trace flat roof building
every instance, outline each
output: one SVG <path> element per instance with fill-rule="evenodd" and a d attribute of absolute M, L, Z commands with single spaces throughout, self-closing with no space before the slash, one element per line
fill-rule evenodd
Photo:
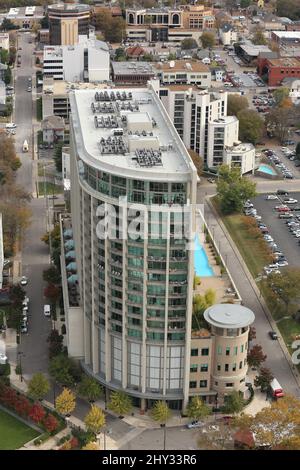
<path fill-rule="evenodd" d="M 295 78 L 295 79 L 300 77 L 300 59 L 293 57 L 267 58 L 261 57 L 258 60 L 258 72 L 260 76 L 267 76 L 267 81 L 269 86 L 279 86 L 285 78 L 290 77 Z"/>
<path fill-rule="evenodd" d="M 148 62 L 137 61 L 125 62 L 117 62 L 113 61 L 111 64 L 111 69 L 112 81 L 117 85 L 146 85 L 147 81 L 155 77 L 156 72 L 152 64 Z"/>
<path fill-rule="evenodd" d="M 205 64 L 200 61 L 192 60 L 174 60 L 166 63 L 160 63 L 155 65 L 155 69 L 159 78 L 163 84 L 196 84 L 203 87 L 211 87 L 211 73 L 209 67 Z"/>

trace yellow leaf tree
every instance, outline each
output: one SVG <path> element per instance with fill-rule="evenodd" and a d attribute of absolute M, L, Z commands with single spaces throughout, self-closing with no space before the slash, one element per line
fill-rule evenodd
<path fill-rule="evenodd" d="M 75 397 L 74 393 L 70 390 L 66 388 L 64 388 L 62 392 L 56 399 L 56 405 L 55 405 L 57 412 L 63 415 L 68 415 L 72 413 L 75 408 L 76 403 L 75 402 Z"/>
<path fill-rule="evenodd" d="M 92 450 L 95 451 L 100 450 L 99 446 L 95 443 L 94 442 L 91 442 L 87 443 L 83 448 L 82 446 L 82 450 L 90 450 L 88 451 Z"/>
<path fill-rule="evenodd" d="M 102 409 L 101 409 L 95 405 L 92 405 L 90 410 L 86 416 L 84 420 L 87 429 L 95 434 L 99 433 L 101 429 L 105 424 L 106 420 L 105 419 L 105 415 Z"/>
<path fill-rule="evenodd" d="M 255 436 L 255 441 L 258 448 L 267 445 L 273 448 L 281 448 L 293 450 L 300 449 L 300 400 L 292 396 L 288 396 L 281 398 L 275 402 L 269 407 L 264 408 L 254 416 L 243 414 L 235 420 L 235 426 L 244 429 L 250 429 Z"/>

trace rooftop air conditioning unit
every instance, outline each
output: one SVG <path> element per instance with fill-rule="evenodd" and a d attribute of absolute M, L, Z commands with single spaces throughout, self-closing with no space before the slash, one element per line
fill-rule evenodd
<path fill-rule="evenodd" d="M 175 61 L 170 61 L 169 64 L 170 68 L 174 68 L 175 66 Z"/>

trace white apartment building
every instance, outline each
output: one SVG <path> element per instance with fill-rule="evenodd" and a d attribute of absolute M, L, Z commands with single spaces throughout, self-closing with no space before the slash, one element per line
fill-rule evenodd
<path fill-rule="evenodd" d="M 9 33 L 5 33 L 1 32 L 0 35 L 0 49 L 10 50 L 9 49 Z"/>
<path fill-rule="evenodd" d="M 70 46 L 45 46 L 43 60 L 43 70 L 45 78 L 51 76 L 56 80 L 63 80 L 71 82 L 78 82 L 83 81 L 98 82 L 109 81 L 109 50 L 106 43 L 95 39 L 95 37 L 79 36 L 80 39 L 78 44 Z"/>
<path fill-rule="evenodd" d="M 195 213 L 197 172 L 183 143 L 175 130 L 171 120 L 156 93 L 150 87 L 127 89 L 114 88 L 102 91 L 82 90 L 70 93 L 71 113 L 70 130 L 71 196 L 72 225 L 81 303 L 83 310 L 83 328 L 80 332 L 84 339 L 83 367 L 109 390 L 123 390 L 133 397 L 135 404 L 145 409 L 158 399 L 166 399 L 175 409 L 187 405 L 189 394 L 191 325 L 194 269 L 193 251 L 188 249 L 186 236 L 177 239 L 174 234 L 185 227 L 185 233 L 195 230 Z M 101 219 L 97 212 L 98 206 L 104 203 L 112 205 L 117 213 L 113 224 L 116 234 L 102 239 L 97 233 Z M 125 204 L 126 200 L 128 204 L 137 204 L 141 219 L 149 215 L 149 223 L 140 223 L 140 234 L 136 237 L 121 237 L 123 228 L 133 220 Z M 184 223 L 178 215 L 186 204 L 191 208 L 189 221 Z M 68 336 L 71 343 L 74 337 Z"/>
<path fill-rule="evenodd" d="M 193 60 L 176 60 L 165 63 L 160 63 L 155 66 L 155 69 L 157 73 L 157 77 L 161 79 L 160 80 L 162 84 L 196 84 L 203 87 L 211 87 L 211 74 L 210 70 L 208 66 L 199 61 Z"/>
<path fill-rule="evenodd" d="M 158 81 L 152 81 L 153 85 L 160 97 L 179 135 L 188 149 L 192 149 L 201 156 L 204 160 L 205 165 L 209 168 L 215 167 L 225 163 L 229 165 L 234 164 L 240 166 L 242 173 L 254 171 L 255 163 L 255 148 L 250 144 L 246 144 L 240 145 L 239 136 L 239 120 L 234 116 L 227 116 L 227 91 L 217 91 L 199 90 L 199 88 L 186 85 L 172 85 L 160 87 Z M 235 153 L 235 148 L 238 148 L 238 153 Z"/>
<path fill-rule="evenodd" d="M 238 37 L 237 36 L 237 32 L 231 24 L 227 23 L 224 23 L 219 30 L 219 34 L 221 41 L 224 46 L 232 45 L 233 43 L 237 42 Z"/>

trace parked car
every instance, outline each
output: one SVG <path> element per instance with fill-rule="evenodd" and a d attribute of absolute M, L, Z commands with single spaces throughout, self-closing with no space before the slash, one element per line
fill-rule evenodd
<path fill-rule="evenodd" d="M 270 194 L 266 196 L 266 200 L 278 200 L 278 196 L 273 194 Z"/>
<path fill-rule="evenodd" d="M 289 194 L 290 193 L 286 190 L 280 189 L 277 190 L 277 195 L 281 195 L 288 196 Z"/>
<path fill-rule="evenodd" d="M 26 276 L 22 276 L 20 282 L 21 286 L 26 286 L 28 284 L 28 280 Z"/>
<path fill-rule="evenodd" d="M 199 421 L 192 421 L 192 422 L 187 424 L 187 428 L 189 429 L 198 428 L 204 425 L 203 424 L 203 423 Z"/>
<path fill-rule="evenodd" d="M 269 336 L 270 336 L 272 340 L 277 340 L 278 338 L 278 336 L 276 332 L 274 331 L 269 331 Z"/>

